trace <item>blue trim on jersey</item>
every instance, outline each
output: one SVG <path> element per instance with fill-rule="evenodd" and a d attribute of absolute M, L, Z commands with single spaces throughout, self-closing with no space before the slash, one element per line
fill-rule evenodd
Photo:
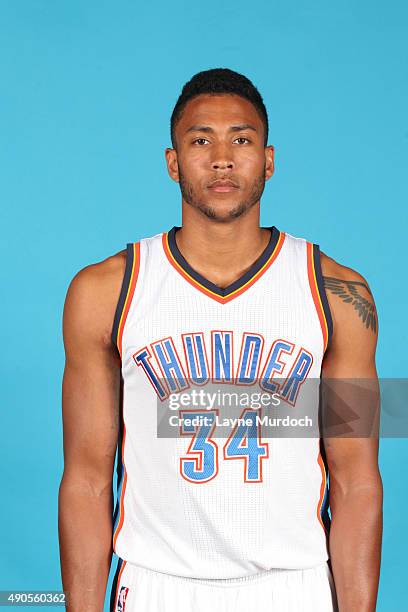
<path fill-rule="evenodd" d="M 320 248 L 318 244 L 313 244 L 313 256 L 314 266 L 317 284 L 321 300 L 326 321 L 328 330 L 328 337 L 326 351 L 330 344 L 333 332 L 333 321 L 330 308 L 325 290 L 323 276 L 321 266 L 321 259 Z"/>
<path fill-rule="evenodd" d="M 119 326 L 130 282 L 133 264 L 134 252 L 133 243 L 127 243 L 126 263 L 124 276 L 122 282 L 121 290 L 115 312 L 113 326 L 111 334 L 111 339 L 114 345 L 119 349 L 117 345 Z"/>
<path fill-rule="evenodd" d="M 329 533 L 331 525 L 331 520 L 329 512 L 330 502 L 329 472 L 324 443 L 323 439 L 321 438 L 319 443 L 320 445 L 320 452 L 323 462 L 326 474 L 326 484 L 324 497 L 321 508 L 320 512 L 321 518 L 327 532 Z"/>
<path fill-rule="evenodd" d="M 116 612 L 115 607 L 116 592 L 117 588 L 118 579 L 121 568 L 123 564 L 123 560 L 119 556 L 118 558 L 117 567 L 114 576 L 112 584 L 111 592 L 110 597 L 110 611 L 112 612 Z"/>
<path fill-rule="evenodd" d="M 118 523 L 120 510 L 120 502 L 124 473 L 124 466 L 122 460 L 122 448 L 124 427 L 123 410 L 123 379 L 121 379 L 120 390 L 119 413 L 119 426 L 117 450 L 117 466 L 116 470 L 117 478 L 117 496 L 116 503 L 113 515 L 113 534 L 114 534 Z"/>
<path fill-rule="evenodd" d="M 168 242 L 169 248 L 174 258 L 184 271 L 204 287 L 221 297 L 226 297 L 230 294 L 243 286 L 252 279 L 268 260 L 273 252 L 278 242 L 280 234 L 279 230 L 273 226 L 261 229 L 268 229 L 270 232 L 270 239 L 268 244 L 263 252 L 260 256 L 253 264 L 248 271 L 244 273 L 241 277 L 223 289 L 204 277 L 199 273 L 193 269 L 180 252 L 177 245 L 175 235 L 177 231 L 182 228 L 175 226 L 168 232 Z"/>

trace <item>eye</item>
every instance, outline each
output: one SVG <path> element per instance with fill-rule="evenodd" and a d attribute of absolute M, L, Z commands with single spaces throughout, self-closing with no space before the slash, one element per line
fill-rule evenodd
<path fill-rule="evenodd" d="M 250 142 L 251 142 L 248 138 L 244 137 L 240 137 L 236 138 L 234 142 L 239 141 L 245 141 L 249 143 Z M 238 143 L 241 144 L 246 144 L 244 143 Z"/>
<path fill-rule="evenodd" d="M 195 140 L 194 139 L 193 144 L 198 144 L 200 147 L 203 143 L 203 141 L 208 142 L 208 140 L 204 138 L 199 138 Z"/>

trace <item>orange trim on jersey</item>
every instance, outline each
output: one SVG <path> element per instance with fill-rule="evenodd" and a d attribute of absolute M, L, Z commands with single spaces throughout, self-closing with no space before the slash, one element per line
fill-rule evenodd
<path fill-rule="evenodd" d="M 117 344 L 121 359 L 122 357 L 122 340 L 123 332 L 126 320 L 132 300 L 135 289 L 140 267 L 140 243 L 133 243 L 133 259 L 131 275 L 128 288 L 122 312 L 120 319 L 118 330 L 118 340 Z"/>
<path fill-rule="evenodd" d="M 172 255 L 168 242 L 168 233 L 164 232 L 162 236 L 162 242 L 164 251 L 170 263 L 181 275 L 188 282 L 203 293 L 222 304 L 226 303 L 237 297 L 243 293 L 248 289 L 263 275 L 276 259 L 283 245 L 285 238 L 285 233 L 281 231 L 276 245 L 269 258 L 253 277 L 243 285 L 226 296 L 221 296 L 215 293 L 200 283 L 184 270 Z"/>
<path fill-rule="evenodd" d="M 307 267 L 309 284 L 321 327 L 323 336 L 323 352 L 327 349 L 329 335 L 326 317 L 321 299 L 317 281 L 316 272 L 314 264 L 313 251 L 313 243 L 307 242 Z"/>
<path fill-rule="evenodd" d="M 114 606 L 112 612 L 116 612 L 118 603 L 118 599 L 121 576 L 126 565 L 126 560 L 123 560 L 123 562 L 118 575 L 116 589 L 115 597 L 114 602 Z"/>
<path fill-rule="evenodd" d="M 113 548 L 116 554 L 116 542 L 123 524 L 124 520 L 124 499 L 127 481 L 127 473 L 124 460 L 124 451 L 126 435 L 126 428 L 123 423 L 123 435 L 121 453 L 121 459 L 123 467 L 123 478 L 121 492 L 119 507 L 119 518 L 118 522 L 113 538 Z"/>
<path fill-rule="evenodd" d="M 322 480 L 320 490 L 320 496 L 317 508 L 317 517 L 326 534 L 326 529 L 322 520 L 321 513 L 323 503 L 325 495 L 327 480 L 326 472 L 322 456 L 320 452 L 320 441 L 318 438 L 319 450 L 317 461 L 320 467 L 322 476 Z"/>

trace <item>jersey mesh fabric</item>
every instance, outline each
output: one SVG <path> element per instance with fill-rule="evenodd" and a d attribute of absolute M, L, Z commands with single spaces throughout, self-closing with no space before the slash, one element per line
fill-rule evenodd
<path fill-rule="evenodd" d="M 208 482 L 195 484 L 180 475 L 180 457 L 185 457 L 190 438 L 157 438 L 157 395 L 144 370 L 135 361 L 135 355 L 145 346 L 152 356 L 151 363 L 160 371 L 154 359 L 153 343 L 165 338 L 171 338 L 187 375 L 182 334 L 200 332 L 203 336 L 209 361 L 211 362 L 210 333 L 215 330 L 230 330 L 233 335 L 233 363 L 236 370 L 243 334 L 248 332 L 260 335 L 264 339 L 263 360 L 275 340 L 283 338 L 294 345 L 293 357 L 303 346 L 313 357 L 308 377 L 319 378 L 324 350 L 323 334 L 309 282 L 307 268 L 307 241 L 285 234 L 281 250 L 272 265 L 245 291 L 225 304 L 211 298 L 187 280 L 169 261 L 163 249 L 163 234 L 140 240 L 140 261 L 137 281 L 124 325 L 122 341 L 123 419 L 125 437 L 122 458 L 127 481 L 121 483 L 120 517 L 115 529 L 114 550 L 118 556 L 130 563 L 156 571 L 188 577 L 215 579 L 240 577 L 275 568 L 302 569 L 316 566 L 328 560 L 327 534 L 318 516 L 325 480 L 322 470 L 319 438 L 268 438 L 268 457 L 262 461 L 262 482 L 244 482 L 244 461 L 225 461 L 222 456 L 222 439 L 215 440 L 220 447 L 218 474 Z"/>

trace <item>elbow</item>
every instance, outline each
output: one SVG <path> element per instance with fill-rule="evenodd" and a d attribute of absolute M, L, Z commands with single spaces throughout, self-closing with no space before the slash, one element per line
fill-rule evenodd
<path fill-rule="evenodd" d="M 363 509 L 366 516 L 370 514 L 377 515 L 382 513 L 384 494 L 382 480 L 379 473 L 374 476 L 349 483 L 343 483 L 341 486 L 337 483 L 330 487 L 330 505 L 334 515 L 338 509 L 346 508 L 358 507 Z"/>
<path fill-rule="evenodd" d="M 113 493 L 113 481 L 112 477 L 106 478 L 100 475 L 92 475 L 84 473 L 79 474 L 65 473 L 64 471 L 59 488 L 59 501 L 65 496 L 78 495 L 93 498 L 111 497 Z"/>

